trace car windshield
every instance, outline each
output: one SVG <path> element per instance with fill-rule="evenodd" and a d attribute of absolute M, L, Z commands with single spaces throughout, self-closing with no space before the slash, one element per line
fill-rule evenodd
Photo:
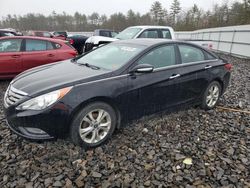
<path fill-rule="evenodd" d="M 91 65 L 105 69 L 111 70 L 115 70 L 126 64 L 127 62 L 138 54 L 144 49 L 145 49 L 145 46 L 134 45 L 130 44 L 116 44 L 112 43 L 99 48 L 85 55 L 79 59 L 78 58 L 77 63 L 82 64 L 87 64 Z"/>
<path fill-rule="evenodd" d="M 141 30 L 140 28 L 128 28 L 122 31 L 122 32 L 115 36 L 115 38 L 123 40 L 130 39 L 134 38 Z"/>

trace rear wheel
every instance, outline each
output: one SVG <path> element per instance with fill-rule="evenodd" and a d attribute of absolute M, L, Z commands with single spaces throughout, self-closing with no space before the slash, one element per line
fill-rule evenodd
<path fill-rule="evenodd" d="M 82 109 L 78 114 L 73 121 L 71 125 L 71 138 L 74 143 L 81 146 L 85 148 L 89 148 L 98 146 L 102 144 L 110 138 L 115 129 L 116 123 L 117 122 L 116 118 L 116 114 L 113 108 L 109 105 L 105 103 L 101 102 L 96 102 L 90 104 Z"/>
<path fill-rule="evenodd" d="M 204 109 L 208 110 L 214 108 L 218 102 L 219 98 L 221 94 L 221 86 L 219 82 L 215 81 L 214 81 L 210 83 L 205 91 L 203 95 L 202 103 L 201 107 Z"/>

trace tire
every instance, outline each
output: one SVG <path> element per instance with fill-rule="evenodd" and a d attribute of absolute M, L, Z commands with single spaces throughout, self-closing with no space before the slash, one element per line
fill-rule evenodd
<path fill-rule="evenodd" d="M 82 147 L 86 149 L 96 147 L 106 142 L 112 135 L 115 129 L 117 123 L 117 119 L 115 110 L 109 105 L 107 103 L 101 102 L 95 102 L 88 105 L 81 110 L 74 118 L 71 124 L 70 131 L 70 136 L 73 143 Z"/>
<path fill-rule="evenodd" d="M 209 110 L 215 107 L 217 104 L 221 95 L 222 89 L 222 88 L 219 82 L 218 81 L 214 81 L 210 83 L 206 89 L 202 97 L 202 101 L 201 108 L 206 109 L 204 110 Z"/>

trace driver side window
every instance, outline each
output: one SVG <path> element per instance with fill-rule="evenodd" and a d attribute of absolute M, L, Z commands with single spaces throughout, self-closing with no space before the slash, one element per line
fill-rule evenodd
<path fill-rule="evenodd" d="M 150 52 L 143 56 L 138 62 L 138 64 L 149 64 L 155 67 L 156 68 L 166 67 L 171 65 L 175 65 L 176 60 L 175 55 L 175 50 L 173 45 L 166 45 L 168 46 L 164 46 L 154 49 Z"/>

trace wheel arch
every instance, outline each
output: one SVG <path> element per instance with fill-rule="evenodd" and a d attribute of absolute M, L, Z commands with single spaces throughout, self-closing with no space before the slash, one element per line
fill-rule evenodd
<path fill-rule="evenodd" d="M 100 96 L 98 97 L 96 97 L 89 99 L 88 100 L 83 102 L 76 107 L 72 112 L 70 116 L 70 124 L 72 123 L 73 119 L 79 112 L 79 111 L 89 104 L 96 102 L 102 102 L 106 103 L 111 106 L 114 110 L 116 114 L 117 118 L 117 123 L 116 128 L 119 129 L 120 127 L 121 121 L 121 117 L 120 108 L 119 110 L 118 106 L 115 101 L 112 98 Z"/>

